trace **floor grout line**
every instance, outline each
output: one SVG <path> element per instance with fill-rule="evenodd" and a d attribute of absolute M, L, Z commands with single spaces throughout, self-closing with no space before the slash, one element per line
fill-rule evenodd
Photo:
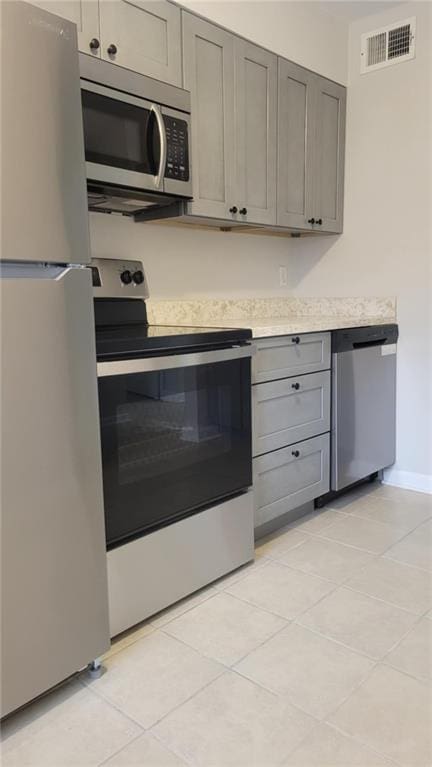
<path fill-rule="evenodd" d="M 175 639 L 184 645 L 189 649 L 193 650 L 206 660 L 211 660 L 223 666 L 225 670 L 230 670 L 238 663 L 256 649 L 264 644 L 280 632 L 287 628 L 290 623 L 287 619 L 282 619 L 285 621 L 285 625 L 280 627 L 271 635 L 264 640 L 255 648 L 247 653 L 239 659 L 230 664 L 228 664 L 214 657 L 205 654 L 201 651 L 184 640 L 168 632 L 163 632 L 165 635 Z M 275 616 L 276 617 L 280 617 L 272 613 L 267 613 Z M 262 612 L 268 612 L 267 610 Z"/>
<path fill-rule="evenodd" d="M 157 733 L 149 730 L 148 734 L 156 740 L 160 744 L 165 748 L 166 748 L 174 755 L 183 761 L 189 767 L 193 767 L 193 763 L 186 754 L 179 749 L 174 748 L 171 744 L 169 744 Z M 142 767 L 155 767 L 152 765 L 142 765 Z"/>
<path fill-rule="evenodd" d="M 115 751 L 102 761 L 98 763 L 97 767 L 104 767 L 111 759 L 119 754 L 130 745 L 137 740 L 143 736 L 144 731 L 140 732 L 127 743 L 120 748 Z"/>
<path fill-rule="evenodd" d="M 326 721 L 325 720 L 324 724 L 338 732 L 340 734 L 346 737 L 372 752 L 373 753 L 387 760 L 396 767 L 407 767 L 407 765 L 403 765 L 387 755 L 383 752 L 378 750 L 371 746 L 360 738 L 359 736 L 355 736 L 350 733 L 332 722 Z"/>
<path fill-rule="evenodd" d="M 402 607 L 394 602 L 388 601 L 375 595 L 373 596 L 366 592 L 352 586 L 351 587 L 348 582 L 344 584 L 344 588 L 354 592 L 371 598 L 384 603 L 385 604 L 399 609 L 412 615 L 419 616 L 417 617 L 424 615 L 430 608 L 426 608 L 426 612 L 419 613 L 409 609 Z"/>

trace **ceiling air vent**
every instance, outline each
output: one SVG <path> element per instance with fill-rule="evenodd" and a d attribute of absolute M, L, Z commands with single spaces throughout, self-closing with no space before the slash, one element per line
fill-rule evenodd
<path fill-rule="evenodd" d="M 416 18 L 413 17 L 362 35 L 361 40 L 361 74 L 414 58 L 415 52 L 415 32 Z"/>

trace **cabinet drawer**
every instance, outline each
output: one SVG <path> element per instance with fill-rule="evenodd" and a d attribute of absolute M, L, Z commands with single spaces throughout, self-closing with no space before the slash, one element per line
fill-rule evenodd
<path fill-rule="evenodd" d="M 290 446 L 256 458 L 253 462 L 255 517 L 255 527 L 260 526 L 313 499 L 329 491 L 329 433 Z"/>
<path fill-rule="evenodd" d="M 259 340 L 257 344 L 257 352 L 253 360 L 253 383 L 265 382 L 322 370 L 330 369 L 330 333 L 307 333 L 309 334 L 275 337 Z"/>
<path fill-rule="evenodd" d="M 330 371 L 325 371 L 256 385 L 252 388 L 253 406 L 253 456 L 259 455 L 314 436 L 330 430 Z"/>

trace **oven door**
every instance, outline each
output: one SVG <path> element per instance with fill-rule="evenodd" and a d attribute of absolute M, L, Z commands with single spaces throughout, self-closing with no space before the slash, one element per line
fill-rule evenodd
<path fill-rule="evenodd" d="M 132 360 L 98 363 L 99 394 L 107 547 L 111 547 L 155 529 L 245 489 L 252 484 L 251 423 L 251 346 L 196 353 Z"/>
<path fill-rule="evenodd" d="M 148 101 L 119 92 L 95 83 L 81 80 L 81 91 L 87 180 L 93 182 L 153 191 L 164 192 L 164 176 L 167 158 L 167 141 L 165 124 L 160 107 Z"/>

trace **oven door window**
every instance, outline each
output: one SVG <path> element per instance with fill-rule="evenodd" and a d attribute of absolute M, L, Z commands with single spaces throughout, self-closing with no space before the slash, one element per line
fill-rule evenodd
<path fill-rule="evenodd" d="M 157 175 L 160 157 L 160 138 L 154 113 L 148 109 L 82 89 L 81 94 L 82 98 L 85 153 L 86 161 L 152 175 Z"/>
<path fill-rule="evenodd" d="M 251 485 L 251 450 L 250 359 L 245 358 L 209 364 L 162 371 L 104 377 L 99 379 L 99 390 L 106 529 L 108 547 L 140 535 L 191 513 L 219 499 L 235 493 Z"/>

